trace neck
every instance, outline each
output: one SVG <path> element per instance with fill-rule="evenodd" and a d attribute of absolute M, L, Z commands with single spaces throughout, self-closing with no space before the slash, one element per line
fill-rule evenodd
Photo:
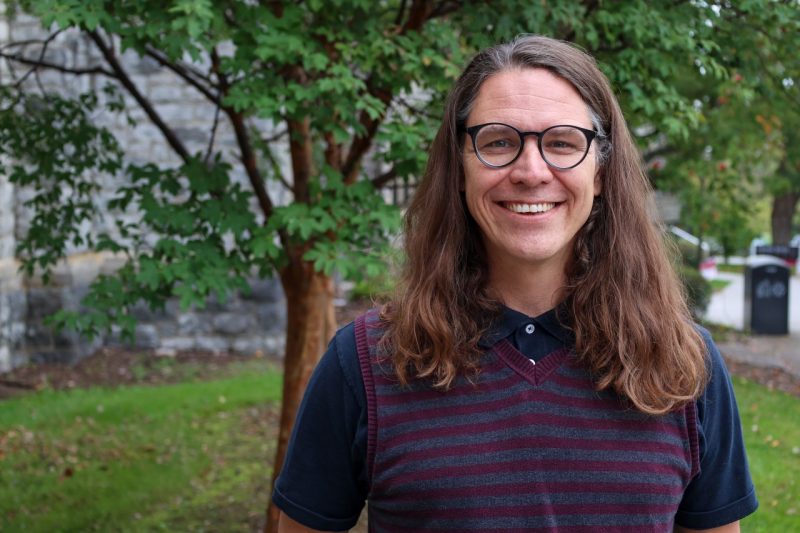
<path fill-rule="evenodd" d="M 563 289 L 566 279 L 563 266 L 548 264 L 526 264 L 521 269 L 520 265 L 492 264 L 490 268 L 489 284 L 493 293 L 508 307 L 534 317 L 552 309 L 563 300 Z"/>

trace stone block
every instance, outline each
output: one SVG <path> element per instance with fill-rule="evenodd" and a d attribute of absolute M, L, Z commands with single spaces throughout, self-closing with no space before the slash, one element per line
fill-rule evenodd
<path fill-rule="evenodd" d="M 156 326 L 149 324 L 139 324 L 136 328 L 134 336 L 135 336 L 135 345 L 142 348 L 149 349 L 154 349 L 160 346 L 160 336 Z"/>
<path fill-rule="evenodd" d="M 173 84 L 161 84 L 151 83 L 148 92 L 148 94 L 152 101 L 157 104 L 180 101 L 182 95 L 180 90 Z"/>
<path fill-rule="evenodd" d="M 264 350 L 266 354 L 282 358 L 285 354 L 285 335 L 268 335 L 264 337 Z"/>
<path fill-rule="evenodd" d="M 191 350 L 196 348 L 196 342 L 194 338 L 182 336 L 183 337 L 170 337 L 161 339 L 160 347 L 161 349 L 174 350 L 179 352 Z"/>
<path fill-rule="evenodd" d="M 198 336 L 196 339 L 196 348 L 199 350 L 215 353 L 220 353 L 228 351 L 230 348 L 230 342 L 226 338 L 219 336 Z"/>
<path fill-rule="evenodd" d="M 283 301 L 283 295 L 282 288 L 279 281 L 274 277 L 269 279 L 255 279 L 250 281 L 250 289 L 249 293 L 243 293 L 241 298 L 248 300 L 253 300 L 259 302 L 272 302 Z"/>
<path fill-rule="evenodd" d="M 179 331 L 184 334 L 194 334 L 200 332 L 200 319 L 198 315 L 194 313 L 183 313 L 178 315 L 177 320 Z"/>
<path fill-rule="evenodd" d="M 186 143 L 207 143 L 209 138 L 209 134 L 206 130 L 198 128 L 182 127 L 173 128 L 179 139 Z"/>
<path fill-rule="evenodd" d="M 158 110 L 165 121 L 171 124 L 180 124 L 189 119 L 191 115 L 190 108 L 184 103 L 166 103 L 158 106 Z"/>
<path fill-rule="evenodd" d="M 0 372 L 7 372 L 12 370 L 11 353 L 10 347 L 6 344 L 0 341 Z"/>
<path fill-rule="evenodd" d="M 234 352 L 238 354 L 248 355 L 252 355 L 258 352 L 264 353 L 265 349 L 265 344 L 262 338 L 254 337 L 250 337 L 246 338 L 238 338 L 234 340 L 231 347 Z"/>
<path fill-rule="evenodd" d="M 155 74 L 162 70 L 163 68 L 158 62 L 148 56 L 140 57 L 131 51 L 123 55 L 125 63 L 131 65 L 135 75 L 141 75 L 146 76 Z"/>
<path fill-rule="evenodd" d="M 150 309 L 146 303 L 138 302 L 131 310 L 131 314 L 138 322 L 145 323 L 161 322 L 175 319 L 174 317 L 169 315 L 166 310 L 160 310 L 158 309 L 154 310 Z"/>
<path fill-rule="evenodd" d="M 222 334 L 229 335 L 237 335 L 247 330 L 255 325 L 254 318 L 245 314 L 225 312 L 215 315 L 211 318 L 214 330 Z"/>
<path fill-rule="evenodd" d="M 279 332 L 284 330 L 286 326 L 286 315 L 285 306 L 282 301 L 281 303 L 276 303 L 266 304 L 259 306 L 257 311 L 258 323 L 264 332 L 274 333 Z"/>
<path fill-rule="evenodd" d="M 62 309 L 63 304 L 60 290 L 48 288 L 34 288 L 27 291 L 27 307 L 28 311 L 27 316 L 29 320 L 40 320 Z"/>

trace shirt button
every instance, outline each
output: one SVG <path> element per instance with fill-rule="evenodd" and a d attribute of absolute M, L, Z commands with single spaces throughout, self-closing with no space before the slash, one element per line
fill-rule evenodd
<path fill-rule="evenodd" d="M 528 334 L 530 334 L 534 333 L 535 329 L 534 325 L 532 324 L 528 324 L 525 328 L 525 332 Z"/>

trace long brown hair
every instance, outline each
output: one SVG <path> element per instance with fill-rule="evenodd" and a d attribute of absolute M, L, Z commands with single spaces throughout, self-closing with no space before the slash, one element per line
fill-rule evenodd
<path fill-rule="evenodd" d="M 514 41 L 484 50 L 471 61 L 450 92 L 442 124 L 432 145 L 426 173 L 405 215 L 405 264 L 397 294 L 382 310 L 388 327 L 383 341 L 392 355 L 395 373 L 402 384 L 413 378 L 431 379 L 436 387 L 447 389 L 459 373 L 477 371 L 481 352 L 477 343 L 498 314 L 502 304 L 492 297 L 487 287 L 488 267 L 480 231 L 468 211 L 460 186 L 463 179 L 462 154 L 465 122 L 480 87 L 487 78 L 505 69 L 544 68 L 572 84 L 585 102 L 599 135 L 594 149 L 601 172 L 602 194 L 596 197 L 588 220 L 576 236 L 573 260 L 567 268 L 561 317 L 575 337 L 575 353 L 596 379 L 598 389 L 612 389 L 645 413 L 662 414 L 700 396 L 707 378 L 705 346 L 691 320 L 682 289 L 666 253 L 663 238 L 649 216 L 650 187 L 637 150 L 609 84 L 590 56 L 568 43 L 540 36 L 521 36 Z"/>

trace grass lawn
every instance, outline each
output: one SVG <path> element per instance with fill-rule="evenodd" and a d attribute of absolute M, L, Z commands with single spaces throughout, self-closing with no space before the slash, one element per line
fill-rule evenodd
<path fill-rule="evenodd" d="M 742 531 L 746 533 L 800 532 L 800 398 L 776 391 L 770 391 L 764 387 L 734 376 L 734 385 L 739 406 L 751 470 L 760 504 L 758 511 L 742 521 Z"/>
<path fill-rule="evenodd" d="M 713 292 L 718 292 L 728 286 L 732 282 L 729 280 L 713 279 L 709 281 Z"/>
<path fill-rule="evenodd" d="M 267 502 L 280 387 L 279 370 L 262 360 L 243 363 L 235 374 L 213 381 L 194 381 L 169 385 L 59 391 L 48 390 L 0 402 L 0 532 L 74 531 L 257 531 Z M 734 382 L 742 416 L 750 463 L 761 504 L 759 511 L 742 523 L 742 532 L 800 532 L 800 399 L 735 377 Z"/>
<path fill-rule="evenodd" d="M 262 360 L 243 365 L 238 375 L 214 381 L 182 383 L 155 387 L 140 386 L 112 389 L 45 390 L 36 394 L 4 401 L 0 410 L 0 531 L 253 531 L 262 518 L 267 500 L 281 383 L 279 370 Z"/>
<path fill-rule="evenodd" d="M 718 271 L 722 272 L 735 273 L 741 274 L 744 273 L 744 265 L 739 264 L 735 264 L 719 263 L 717 266 Z"/>

